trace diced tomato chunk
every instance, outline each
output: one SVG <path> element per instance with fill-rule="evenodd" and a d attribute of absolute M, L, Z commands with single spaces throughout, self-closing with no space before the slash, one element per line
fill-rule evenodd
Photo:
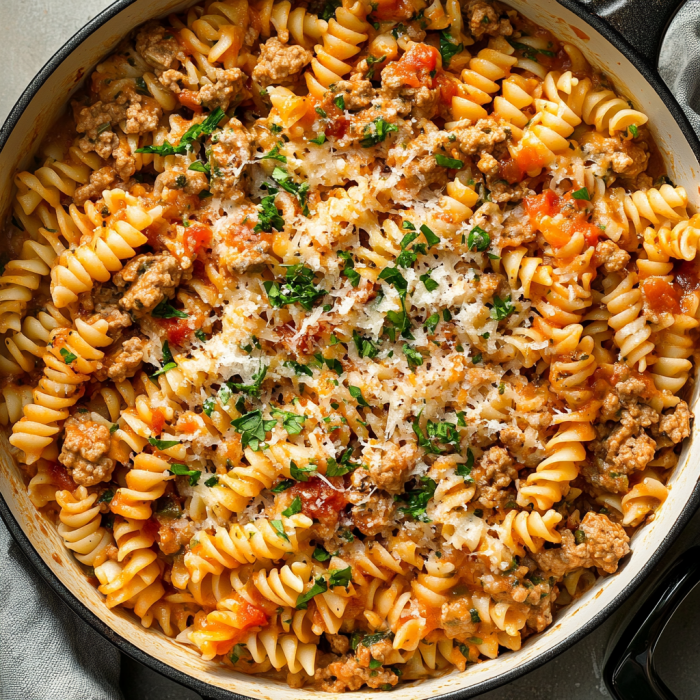
<path fill-rule="evenodd" d="M 303 514 L 329 525 L 337 522 L 339 513 L 347 503 L 344 492 L 333 489 L 322 479 L 314 477 L 307 482 L 297 482 L 291 490 L 293 497 L 300 496 Z M 335 488 L 342 488 L 343 484 L 342 478 L 333 476 L 330 480 Z"/>
<path fill-rule="evenodd" d="M 421 43 L 413 46 L 404 54 L 398 62 L 390 65 L 385 69 L 397 76 L 403 84 L 412 87 L 418 87 L 425 86 L 431 88 L 435 88 L 435 79 L 439 53 L 437 49 L 426 44 Z"/>
<path fill-rule="evenodd" d="M 158 436 L 161 432 L 165 423 L 165 417 L 163 413 L 160 408 L 156 408 L 152 410 L 151 428 Z"/>
<path fill-rule="evenodd" d="M 208 226 L 198 223 L 193 223 L 185 230 L 183 243 L 188 256 L 197 255 L 201 248 L 206 247 L 211 243 L 212 237 L 212 231 Z"/>
<path fill-rule="evenodd" d="M 501 178 L 510 184 L 515 184 L 521 182 L 524 176 L 524 172 L 516 161 L 509 157 L 507 160 L 499 162 L 499 171 Z"/>
<path fill-rule="evenodd" d="M 182 90 L 178 95 L 178 100 L 180 104 L 196 113 L 200 113 L 202 111 L 202 107 L 197 100 L 196 94 L 192 91 L 186 90 Z"/>
<path fill-rule="evenodd" d="M 657 313 L 662 313 L 666 312 L 675 313 L 680 313 L 681 309 L 680 304 L 680 294 L 678 289 L 671 283 L 659 277 L 650 277 L 642 282 L 642 288 L 644 297 L 653 311 Z"/>
<path fill-rule="evenodd" d="M 175 318 L 171 319 L 157 319 L 158 322 L 166 331 L 169 344 L 180 346 L 193 334 L 193 329 L 191 328 L 187 319 L 180 319 Z"/>
<path fill-rule="evenodd" d="M 528 215 L 534 224 L 543 216 L 554 216 L 559 212 L 560 206 L 560 202 L 559 198 L 553 191 L 548 189 L 541 194 L 525 198 L 524 201 Z"/>

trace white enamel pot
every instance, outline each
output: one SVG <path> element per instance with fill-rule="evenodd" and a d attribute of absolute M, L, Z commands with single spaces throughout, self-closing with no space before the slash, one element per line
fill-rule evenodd
<path fill-rule="evenodd" d="M 509 4 L 559 37 L 580 46 L 587 58 L 611 77 L 618 88 L 649 116 L 651 129 L 673 180 L 687 190 L 692 207 L 699 211 L 700 145 L 683 113 L 655 70 L 657 48 L 679 0 L 611 0 L 581 4 L 571 0 L 511 0 Z M 269 700 L 298 700 L 301 692 L 269 680 L 234 673 L 202 659 L 193 649 L 177 644 L 154 630 L 145 630 L 126 613 L 107 609 L 99 593 L 88 583 L 70 557 L 55 529 L 45 522 L 29 500 L 19 472 L 10 455 L 6 438 L 0 435 L 0 514 L 23 551 L 46 581 L 76 613 L 123 652 L 156 671 L 210 699 L 229 700 L 244 697 Z M 700 442 L 695 428 L 670 481 L 670 495 L 652 522 L 639 530 L 632 539 L 632 551 L 615 575 L 600 579 L 592 589 L 562 612 L 547 630 L 526 640 L 521 649 L 440 678 L 398 686 L 391 694 L 392 700 L 422 700 L 426 698 L 470 698 L 523 675 L 570 647 L 604 621 L 641 583 L 683 527 L 700 501 Z M 133 28 L 153 17 L 164 16 L 189 4 L 172 0 L 118 0 L 75 35 L 36 76 L 13 109 L 0 134 L 0 217 L 8 214 L 14 194 L 12 180 L 16 170 L 29 166 L 36 147 L 85 75 Z M 640 613 L 638 628 L 622 639 L 613 656 L 606 680 L 617 698 L 669 698 L 657 681 L 650 661 L 654 640 L 666 616 L 683 597 L 700 572 L 697 554 L 681 558 L 665 583 L 670 592 L 658 595 Z M 368 699 L 374 692 L 364 691 L 343 694 L 344 700 Z M 304 689 L 303 696 L 331 700 L 332 695 Z M 697 413 L 697 389 L 692 396 L 693 407 Z"/>

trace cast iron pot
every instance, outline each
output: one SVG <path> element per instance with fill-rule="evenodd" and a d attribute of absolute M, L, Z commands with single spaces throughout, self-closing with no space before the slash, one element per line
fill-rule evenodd
<path fill-rule="evenodd" d="M 694 208 L 699 210 L 700 145 L 683 112 L 658 75 L 656 65 L 658 47 L 679 0 L 607 0 L 580 4 L 574 0 L 510 0 L 509 4 L 562 39 L 577 44 L 592 63 L 612 77 L 617 87 L 649 116 L 651 128 L 674 181 L 685 187 Z M 127 655 L 211 700 L 255 699 L 297 700 L 301 692 L 269 680 L 233 673 L 201 659 L 194 649 L 177 644 L 156 631 L 144 629 L 125 612 L 107 609 L 99 593 L 90 585 L 72 561 L 55 529 L 49 526 L 31 504 L 4 435 L 0 437 L 0 514 L 21 548 L 45 580 L 77 614 Z M 547 662 L 595 629 L 638 587 L 686 523 L 700 501 L 700 440 L 692 436 L 671 479 L 669 497 L 652 523 L 639 530 L 632 539 L 632 552 L 615 575 L 599 580 L 592 589 L 561 613 L 546 631 L 527 640 L 522 649 L 444 677 L 400 686 L 390 694 L 393 700 L 421 700 L 434 697 L 467 699 L 510 681 Z M 41 139 L 84 76 L 133 28 L 153 17 L 163 16 L 192 4 L 174 0 L 118 0 L 75 35 L 40 71 L 13 109 L 0 134 L 0 216 L 6 217 L 14 196 L 12 178 L 17 169 L 27 167 Z M 694 557 L 682 557 L 664 584 L 670 592 L 660 589 L 641 612 L 637 627 L 620 641 L 605 675 L 611 691 L 620 699 L 672 697 L 653 671 L 652 651 L 665 619 L 693 585 L 700 567 L 691 565 Z M 344 694 L 344 700 L 367 700 L 369 691 Z M 303 696 L 331 700 L 332 695 L 303 690 Z M 690 401 L 698 412 L 697 389 Z"/>

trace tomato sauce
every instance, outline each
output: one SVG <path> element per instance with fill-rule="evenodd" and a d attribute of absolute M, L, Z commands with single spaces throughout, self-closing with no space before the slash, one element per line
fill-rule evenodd
<path fill-rule="evenodd" d="M 198 254 L 201 249 L 210 246 L 212 238 L 212 232 L 209 226 L 198 223 L 193 223 L 185 229 L 183 237 L 183 245 L 188 256 L 191 257 Z"/>
<path fill-rule="evenodd" d="M 182 319 L 174 318 L 172 319 L 156 319 L 158 322 L 166 331 L 169 344 L 180 346 L 191 337 L 194 331 L 190 325 L 188 319 Z"/>
<path fill-rule="evenodd" d="M 437 49 L 426 44 L 416 44 L 405 53 L 397 63 L 388 66 L 386 70 L 390 70 L 400 79 L 402 83 L 411 87 L 424 87 L 434 88 L 439 54 Z"/>
<path fill-rule="evenodd" d="M 337 522 L 339 515 L 347 503 L 344 492 L 334 490 L 323 480 L 317 477 L 312 477 L 306 482 L 298 482 L 292 487 L 291 492 L 293 498 L 299 496 L 301 500 L 303 514 L 326 525 L 332 525 Z M 331 477 L 329 480 L 335 488 L 343 489 L 343 479 L 339 477 Z"/>
<path fill-rule="evenodd" d="M 680 313 L 681 309 L 680 304 L 680 290 L 670 283 L 662 278 L 656 277 L 650 277 L 642 282 L 642 291 L 644 298 L 651 309 L 656 313 Z"/>
<path fill-rule="evenodd" d="M 156 408 L 152 410 L 151 427 L 154 432 L 158 436 L 161 432 L 165 423 L 165 417 L 163 413 L 160 408 Z"/>
<path fill-rule="evenodd" d="M 57 486 L 61 490 L 66 490 L 73 491 L 78 487 L 68 472 L 65 466 L 57 462 L 48 462 L 48 468 L 52 483 Z"/>
<path fill-rule="evenodd" d="M 372 11 L 372 19 L 382 21 L 398 21 L 410 19 L 413 15 L 415 10 L 412 4 L 407 0 L 378 0 L 376 9 Z"/>
<path fill-rule="evenodd" d="M 182 106 L 186 107 L 196 113 L 202 113 L 202 108 L 197 99 L 197 95 L 195 92 L 188 90 L 183 90 L 178 95 L 178 100 Z"/>

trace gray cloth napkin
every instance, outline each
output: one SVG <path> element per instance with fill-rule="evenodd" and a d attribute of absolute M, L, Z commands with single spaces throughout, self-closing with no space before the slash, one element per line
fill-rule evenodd
<path fill-rule="evenodd" d="M 120 659 L 118 651 L 72 612 L 40 578 L 0 519 L 0 700 L 124 700 L 119 688 Z"/>
<path fill-rule="evenodd" d="M 688 0 L 671 22 L 662 46 L 659 58 L 659 73 L 683 108 L 694 130 L 700 135 L 700 0 Z"/>
<path fill-rule="evenodd" d="M 0 521 L 0 700 L 124 700 L 118 688 L 119 668 L 119 652 L 71 612 L 39 577 Z M 682 106 L 696 132 L 700 135 L 700 0 L 689 0 L 671 23 L 660 54 L 659 67 L 661 75 Z"/>

